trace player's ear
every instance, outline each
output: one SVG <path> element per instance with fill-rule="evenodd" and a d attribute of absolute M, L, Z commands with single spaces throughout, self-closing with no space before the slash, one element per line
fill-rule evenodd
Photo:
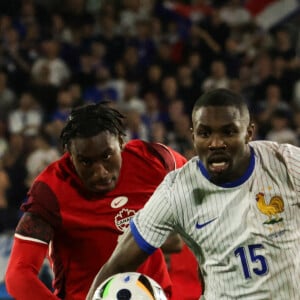
<path fill-rule="evenodd" d="M 254 123 L 250 123 L 247 128 L 247 132 L 245 141 L 247 145 L 250 141 L 252 141 L 254 134 L 255 127 Z"/>
<path fill-rule="evenodd" d="M 119 137 L 119 141 L 120 149 L 123 150 L 125 146 L 125 142 L 124 137 L 120 135 Z"/>
<path fill-rule="evenodd" d="M 190 130 L 192 137 L 192 141 L 194 141 L 194 131 L 192 127 L 191 126 Z"/>

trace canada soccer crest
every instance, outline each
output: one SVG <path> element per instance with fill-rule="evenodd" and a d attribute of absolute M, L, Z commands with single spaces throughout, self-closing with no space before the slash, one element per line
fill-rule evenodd
<path fill-rule="evenodd" d="M 135 215 L 136 211 L 131 209 L 123 208 L 115 217 L 115 224 L 118 229 L 123 232 L 124 232 L 129 225 L 129 223 L 133 216 Z"/>

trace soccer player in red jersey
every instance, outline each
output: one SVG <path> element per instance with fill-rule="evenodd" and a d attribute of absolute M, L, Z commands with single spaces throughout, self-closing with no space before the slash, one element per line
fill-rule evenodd
<path fill-rule="evenodd" d="M 46 299 L 83 300 L 86 296 L 93 279 L 103 264 L 107 261 L 134 214 L 142 208 L 160 182 L 168 172 L 183 165 L 186 160 L 178 153 L 163 145 L 134 140 L 124 144 L 123 116 L 117 111 L 104 104 L 92 104 L 73 110 L 61 134 L 63 145 L 67 151 L 60 159 L 47 167 L 35 180 L 28 194 L 28 200 L 22 207 L 24 213 L 16 229 L 13 247 L 6 274 L 7 291 L 15 298 L 25 300 Z M 164 289 L 166 293 L 171 294 L 171 283 L 162 253 L 159 248 L 137 271 L 146 274 L 158 282 Z M 46 255 L 48 255 L 54 274 L 54 294 L 39 280 L 38 273 Z"/>

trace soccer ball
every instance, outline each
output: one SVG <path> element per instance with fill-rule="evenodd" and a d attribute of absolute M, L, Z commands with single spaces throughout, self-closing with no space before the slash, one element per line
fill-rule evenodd
<path fill-rule="evenodd" d="M 143 274 L 135 272 L 129 272 L 125 273 L 119 273 L 112 276 L 105 280 L 96 290 L 93 296 L 92 300 L 157 300 L 167 300 L 162 288 L 159 284 L 149 277 Z"/>

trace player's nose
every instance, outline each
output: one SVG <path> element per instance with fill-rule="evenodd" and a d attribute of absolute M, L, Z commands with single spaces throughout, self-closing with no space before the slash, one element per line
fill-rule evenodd
<path fill-rule="evenodd" d="M 102 178 L 106 178 L 109 174 L 109 172 L 105 166 L 101 163 L 96 163 L 94 166 L 93 172 L 93 176 L 100 179 Z"/>
<path fill-rule="evenodd" d="M 214 150 L 224 150 L 228 147 L 227 146 L 225 142 L 224 139 L 223 139 L 220 137 L 216 135 L 214 137 L 213 135 L 208 146 L 209 150 L 213 151 Z"/>

